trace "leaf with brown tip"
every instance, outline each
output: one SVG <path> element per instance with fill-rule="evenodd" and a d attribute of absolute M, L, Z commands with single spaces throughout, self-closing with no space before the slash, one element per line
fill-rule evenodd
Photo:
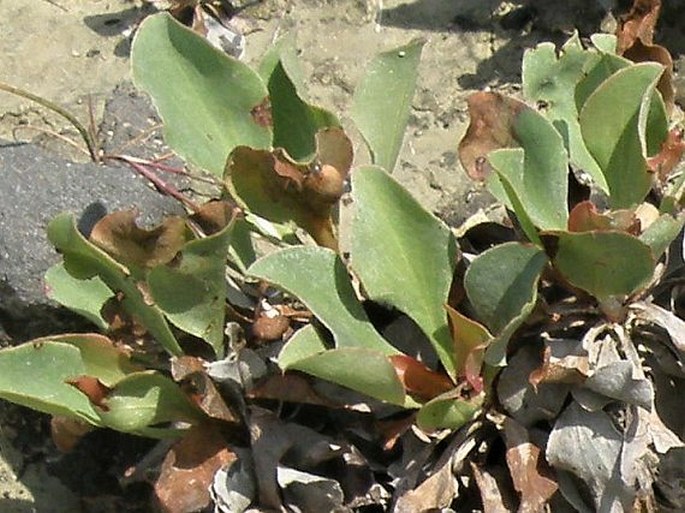
<path fill-rule="evenodd" d="M 521 110 L 526 108 L 526 105 L 519 101 L 500 94 L 488 92 L 478 92 L 471 95 L 467 100 L 470 119 L 470 123 L 466 133 L 459 145 L 459 156 L 462 166 L 471 178 L 478 181 L 485 181 L 492 171 L 487 161 L 487 154 L 494 150 L 519 146 L 512 128 L 516 117 Z"/>

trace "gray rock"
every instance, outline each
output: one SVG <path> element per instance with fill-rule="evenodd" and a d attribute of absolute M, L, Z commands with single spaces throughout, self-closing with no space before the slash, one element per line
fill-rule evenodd
<path fill-rule="evenodd" d="M 46 270 L 60 258 L 46 238 L 46 228 L 49 221 L 60 212 L 71 211 L 79 218 L 84 211 L 89 209 L 80 227 L 92 224 L 96 217 L 106 211 L 135 207 L 141 211 L 143 224 L 163 219 L 165 214 L 182 214 L 183 210 L 177 202 L 156 192 L 144 179 L 128 168 L 104 166 L 92 163 L 80 164 L 67 161 L 33 144 L 17 144 L 0 141 L 0 175 L 3 181 L 0 190 L 0 281 L 4 290 L 0 290 L 0 299 L 8 293 L 13 293 L 15 300 L 28 305 L 48 302 L 44 296 L 42 279 Z"/>

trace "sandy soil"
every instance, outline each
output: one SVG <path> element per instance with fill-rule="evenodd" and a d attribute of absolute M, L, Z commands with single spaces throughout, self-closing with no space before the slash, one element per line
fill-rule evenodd
<path fill-rule="evenodd" d="M 542 40 L 562 41 L 575 25 L 586 33 L 599 29 L 603 18 L 599 0 L 577 0 L 573 2 L 533 1 L 537 14 L 534 20 L 521 9 L 519 19 L 492 18 L 493 11 L 507 12 L 498 0 L 386 0 L 381 7 L 380 0 L 267 0 L 243 12 L 256 29 L 247 36 L 247 61 L 256 60 L 277 34 L 296 29 L 313 101 L 345 115 L 354 86 L 363 71 L 363 64 L 379 51 L 405 43 L 416 37 L 426 38 L 417 92 L 405 146 L 394 175 L 424 204 L 455 225 L 488 199 L 466 180 L 457 162 L 456 148 L 467 122 L 465 99 L 471 91 L 485 87 L 515 89 L 523 50 Z M 86 120 L 88 96 L 92 97 L 98 114 L 116 85 L 129 77 L 128 65 L 129 35 L 137 23 L 153 8 L 136 0 L 0 0 L 1 58 L 0 79 L 62 104 Z M 11 513 L 35 511 L 52 512 L 78 512 L 73 499 L 58 482 L 41 475 L 42 469 L 22 464 L 22 457 L 12 447 L 11 432 L 3 431 L 0 419 L 0 451 L 6 462 L 0 461 L 0 511 Z M 0 138 L 11 138 L 16 127 L 21 127 L 18 137 L 33 137 L 27 126 L 36 126 L 60 132 L 69 128 L 60 120 L 24 100 L 0 92 Z M 20 478 L 15 477 L 19 469 L 25 469 Z"/>

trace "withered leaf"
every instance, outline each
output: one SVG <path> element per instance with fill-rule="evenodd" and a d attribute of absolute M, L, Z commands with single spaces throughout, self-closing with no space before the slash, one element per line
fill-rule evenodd
<path fill-rule="evenodd" d="M 191 220 L 197 223 L 203 230 L 205 235 L 212 235 L 218 233 L 231 223 L 237 214 L 237 207 L 225 200 L 215 200 L 204 204 L 191 216 Z"/>
<path fill-rule="evenodd" d="M 114 212 L 104 217 L 94 226 L 90 236 L 91 241 L 118 261 L 129 267 L 140 268 L 150 268 L 170 262 L 186 242 L 186 230 L 185 221 L 179 217 L 169 217 L 161 224 L 154 228 L 149 230 L 141 228 L 136 224 L 137 211 L 133 209 Z"/>
<path fill-rule="evenodd" d="M 447 375 L 431 370 L 422 363 L 412 357 L 405 355 L 394 355 L 389 358 L 400 380 L 408 393 L 426 401 L 431 399 L 454 388 L 454 384 Z"/>
<path fill-rule="evenodd" d="M 621 210 L 609 211 L 605 213 L 600 213 L 591 201 L 584 201 L 577 204 L 572 210 L 569 215 L 568 224 L 568 231 L 573 232 L 602 231 L 613 230 L 623 231 L 632 235 L 639 235 L 641 232 L 641 224 L 639 219 L 632 210 Z"/>
<path fill-rule="evenodd" d="M 536 388 L 542 383 L 552 383 L 581 384 L 586 380 L 589 374 L 589 364 L 587 352 L 583 348 L 581 342 L 576 340 L 554 339 L 545 341 L 542 366 L 530 373 L 529 382 Z"/>
<path fill-rule="evenodd" d="M 470 463 L 471 469 L 482 499 L 484 513 L 510 513 L 512 509 L 507 505 L 499 484 L 495 477 L 488 470 L 479 468 L 476 464 Z"/>
<path fill-rule="evenodd" d="M 394 509 L 394 513 L 411 513 L 427 511 L 440 510 L 449 506 L 455 497 L 457 490 L 455 477 L 452 472 L 452 467 L 451 460 L 450 460 L 417 487 L 407 492 L 398 499 Z"/>
<path fill-rule="evenodd" d="M 491 171 L 487 158 L 488 153 L 497 149 L 519 146 L 513 130 L 515 119 L 522 110 L 528 108 L 525 104 L 519 101 L 497 93 L 487 92 L 478 92 L 471 95 L 467 100 L 470 119 L 470 123 L 466 133 L 459 145 L 459 156 L 462 166 L 470 177 L 475 180 L 483 181 L 487 178 Z"/>
<path fill-rule="evenodd" d="M 293 222 L 308 232 L 319 245 L 337 249 L 337 241 L 331 217 L 333 208 L 343 194 L 344 186 L 352 163 L 352 144 L 341 129 L 329 128 L 316 133 L 317 153 L 313 162 L 299 163 L 291 160 L 284 150 L 278 149 L 273 151 L 257 150 L 242 146 L 235 149 L 228 159 L 224 177 L 227 188 L 256 214 L 275 222 Z"/>
<path fill-rule="evenodd" d="M 515 488 L 521 497 L 518 513 L 542 513 L 547 503 L 558 488 L 557 483 L 551 477 L 552 472 L 545 460 L 541 457 L 541 448 L 530 441 L 528 431 L 522 426 L 512 419 L 507 418 L 504 423 L 504 435 L 507 447 L 506 459 Z"/>
<path fill-rule="evenodd" d="M 267 399 L 289 402 L 300 404 L 310 404 L 324 406 L 334 408 L 341 408 L 342 405 L 320 395 L 316 391 L 305 377 L 291 373 L 287 373 L 282 375 L 274 375 L 270 377 L 264 382 L 246 393 L 248 398 Z"/>
<path fill-rule="evenodd" d="M 667 138 L 662 144 L 660 152 L 653 157 L 647 159 L 648 166 L 650 171 L 656 173 L 660 181 L 663 182 L 668 178 L 671 172 L 681 160 L 685 150 L 684 131 L 679 128 L 675 128 L 669 131 Z"/>
<path fill-rule="evenodd" d="M 209 505 L 210 501 L 209 488 L 216 472 L 236 459 L 235 454 L 226 446 L 226 442 L 220 433 L 215 424 L 205 423 L 193 427 L 169 452 L 163 462 L 160 475 L 154 487 L 159 506 L 163 513 L 191 513 L 201 510 Z"/>
<path fill-rule="evenodd" d="M 660 12 L 661 4 L 661 0 L 634 0 L 631 10 L 627 15 L 619 20 L 619 24 L 617 28 L 617 50 L 620 55 L 637 40 L 641 40 L 644 44 L 652 44 L 656 25 Z"/>
<path fill-rule="evenodd" d="M 51 418 L 50 425 L 52 439 L 58 449 L 64 453 L 68 453 L 72 451 L 83 436 L 95 428 L 91 425 L 81 420 L 70 417 L 56 415 Z"/>
<path fill-rule="evenodd" d="M 86 395 L 92 404 L 107 412 L 109 409 L 105 403 L 105 400 L 110 393 L 112 389 L 101 382 L 98 378 L 84 375 L 73 378 L 67 380 L 67 383 L 73 386 Z"/>
<path fill-rule="evenodd" d="M 199 358 L 191 356 L 183 356 L 172 359 L 171 368 L 173 379 L 183 384 L 186 391 L 194 403 L 211 418 L 234 424 L 240 423 L 240 416 L 228 406 L 207 373 L 202 362 Z"/>

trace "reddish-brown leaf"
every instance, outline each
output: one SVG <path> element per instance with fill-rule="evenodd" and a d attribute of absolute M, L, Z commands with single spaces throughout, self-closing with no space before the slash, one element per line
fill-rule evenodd
<path fill-rule="evenodd" d="M 394 355 L 389 358 L 399 378 L 408 393 L 423 400 L 429 400 L 454 388 L 454 384 L 447 375 L 433 371 L 417 360 L 407 355 Z"/>
<path fill-rule="evenodd" d="M 104 401 L 112 390 L 105 385 L 97 378 L 84 375 L 69 379 L 66 382 L 76 388 L 88 397 L 91 403 L 105 411 L 109 410 Z"/>
<path fill-rule="evenodd" d="M 506 459 L 515 489 L 520 495 L 520 504 L 517 513 L 541 513 L 546 511 L 545 507 L 548 501 L 557 490 L 558 486 L 555 480 L 551 478 L 552 472 L 545 459 L 540 457 L 541 449 L 530 441 L 527 430 L 512 419 L 506 418 L 504 425 L 504 434 L 507 446 Z"/>
<path fill-rule="evenodd" d="M 61 452 L 66 453 L 71 452 L 83 436 L 94 429 L 93 426 L 81 420 L 70 417 L 60 416 L 52 416 L 50 424 L 51 432 L 51 436 L 56 446 Z"/>
<path fill-rule="evenodd" d="M 112 213 L 100 220 L 94 227 L 90 236 L 91 241 L 124 265 L 145 268 L 150 268 L 170 262 L 186 242 L 186 228 L 185 221 L 179 217 L 169 217 L 161 224 L 150 230 L 141 228 L 136 224 L 137 210 L 125 210 Z"/>
<path fill-rule="evenodd" d="M 599 213 L 595 205 L 590 201 L 583 201 L 575 206 L 569 214 L 568 225 L 568 231 L 573 232 L 602 231 L 613 230 L 623 231 L 632 235 L 639 235 L 641 232 L 641 225 L 640 220 L 632 210 L 624 210 L 608 211 L 605 213 Z"/>
<path fill-rule="evenodd" d="M 253 336 L 260 341 L 266 342 L 280 340 L 289 328 L 290 326 L 290 322 L 289 318 L 283 315 L 278 315 L 274 317 L 261 316 L 252 324 L 251 331 Z"/>
<path fill-rule="evenodd" d="M 184 356 L 172 359 L 171 370 L 173 379 L 182 384 L 184 390 L 195 404 L 205 413 L 212 418 L 234 424 L 240 423 L 240 416 L 229 407 L 206 372 L 202 362 L 199 358 L 191 356 Z"/>
<path fill-rule="evenodd" d="M 649 170 L 657 174 L 660 181 L 663 182 L 667 179 L 671 172 L 681 160 L 685 149 L 685 143 L 684 138 L 685 134 L 681 128 L 675 128 L 668 132 L 667 138 L 663 143 L 660 151 L 656 156 L 652 157 L 647 160 Z"/>
<path fill-rule="evenodd" d="M 160 475 L 154 487 L 160 510 L 164 513 L 191 513 L 202 510 L 210 504 L 209 487 L 217 471 L 235 460 L 236 456 L 228 447 L 215 424 L 204 423 L 193 427 L 169 452 L 163 462 Z"/>
<path fill-rule="evenodd" d="M 454 344 L 455 363 L 457 373 L 464 376 L 477 394 L 483 390 L 483 382 L 481 371 L 485 350 L 493 338 L 484 326 L 468 318 L 449 305 L 445 305 L 448 314 L 448 318 Z"/>
<path fill-rule="evenodd" d="M 665 68 L 664 72 L 661 76 L 657 85 L 657 88 L 661 94 L 665 104 L 667 112 L 671 113 L 675 100 L 675 89 L 674 82 L 673 61 L 671 56 L 667 49 L 660 45 L 652 44 L 645 44 L 641 39 L 637 39 L 632 45 L 623 52 L 624 57 L 636 63 L 645 62 L 656 62 L 662 64 Z"/>
<path fill-rule="evenodd" d="M 617 29 L 617 50 L 619 54 L 623 54 L 636 40 L 640 40 L 645 44 L 652 44 L 656 24 L 659 16 L 661 5 L 661 0 L 634 0 L 633 5 L 629 13 L 620 19 Z"/>
<path fill-rule="evenodd" d="M 471 95 L 467 100 L 469 109 L 470 123 L 466 133 L 459 145 L 459 156 L 462 166 L 470 177 L 475 180 L 482 181 L 486 180 L 491 171 L 487 158 L 488 153 L 497 149 L 518 146 L 513 129 L 514 120 L 520 111 L 528 107 L 521 102 L 497 93 L 487 92 L 478 92 Z"/>

